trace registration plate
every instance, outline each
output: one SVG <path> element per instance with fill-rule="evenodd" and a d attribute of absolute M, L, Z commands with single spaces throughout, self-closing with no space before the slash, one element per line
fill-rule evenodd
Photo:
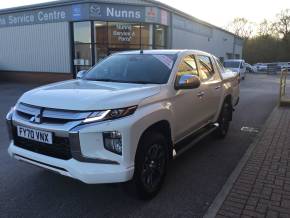
<path fill-rule="evenodd" d="M 48 144 L 52 144 L 53 142 L 52 138 L 52 133 L 44 131 L 28 128 L 27 127 L 17 126 L 17 135 L 20 137 L 35 141 L 44 143 Z"/>

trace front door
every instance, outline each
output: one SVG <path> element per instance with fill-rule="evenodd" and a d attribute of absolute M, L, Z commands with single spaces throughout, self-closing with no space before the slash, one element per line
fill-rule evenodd
<path fill-rule="evenodd" d="M 176 91 L 176 95 L 173 100 L 173 107 L 174 121 L 175 125 L 174 128 L 176 133 L 175 137 L 175 141 L 179 141 L 196 130 L 200 128 L 204 125 L 204 110 L 205 104 L 203 92 L 203 88 L 202 86 L 196 89 L 181 90 Z M 199 76 L 197 68 L 196 60 L 195 60 L 194 56 L 185 56 L 181 62 L 178 69 L 177 75 L 187 74 L 191 74 Z"/>

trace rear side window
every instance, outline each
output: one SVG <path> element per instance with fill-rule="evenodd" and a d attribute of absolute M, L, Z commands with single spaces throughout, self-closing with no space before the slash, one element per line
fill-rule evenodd
<path fill-rule="evenodd" d="M 224 73 L 225 72 L 224 68 L 222 64 L 218 58 L 215 58 L 215 60 L 217 64 L 218 68 L 221 73 Z"/>
<path fill-rule="evenodd" d="M 201 80 L 207 80 L 211 78 L 214 74 L 213 66 L 211 61 L 210 57 L 203 55 L 198 55 L 197 57 L 199 64 L 200 69 L 199 71 Z"/>
<path fill-rule="evenodd" d="M 224 63 L 224 67 L 227 68 L 239 68 L 240 66 L 240 62 L 236 61 L 225 61 Z"/>

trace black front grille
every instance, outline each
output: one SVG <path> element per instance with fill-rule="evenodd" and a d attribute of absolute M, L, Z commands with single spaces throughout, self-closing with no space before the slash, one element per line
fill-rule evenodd
<path fill-rule="evenodd" d="M 27 104 L 23 103 L 19 103 L 16 108 L 16 112 L 17 116 L 26 121 L 30 121 L 30 119 L 36 116 L 38 116 L 42 119 L 40 119 L 41 123 L 60 124 L 64 124 L 70 122 L 80 121 L 83 120 L 88 117 L 91 113 L 90 111 L 74 111 L 58 109 L 54 109 L 41 107 Z"/>
<path fill-rule="evenodd" d="M 58 137 L 54 136 L 53 139 L 53 144 L 47 144 L 27 139 L 20 137 L 18 137 L 16 132 L 16 128 L 14 128 L 13 133 L 13 137 L 15 146 L 25 149 L 30 151 L 48 156 L 65 160 L 68 160 L 72 158 L 71 152 L 69 144 L 69 139 L 64 137 Z"/>

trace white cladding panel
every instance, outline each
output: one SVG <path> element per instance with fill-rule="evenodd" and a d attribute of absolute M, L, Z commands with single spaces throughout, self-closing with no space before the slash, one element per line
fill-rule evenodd
<path fill-rule="evenodd" d="M 0 28 L 0 70 L 15 71 L 42 72 L 50 72 L 69 73 L 71 69 L 69 30 L 69 25 L 66 21 L 62 23 L 56 23 L 42 24 L 27 26 L 23 26 Z"/>
<path fill-rule="evenodd" d="M 227 54 L 231 54 L 234 52 L 242 57 L 242 45 L 236 45 L 234 50 L 235 39 L 234 35 L 221 30 L 217 28 L 208 26 L 204 24 L 198 23 L 176 15 L 173 15 L 172 38 L 172 49 L 195 49 L 205 51 L 213 54 L 218 57 L 222 57 L 227 60 Z M 237 42 L 240 43 L 241 40 Z"/>

